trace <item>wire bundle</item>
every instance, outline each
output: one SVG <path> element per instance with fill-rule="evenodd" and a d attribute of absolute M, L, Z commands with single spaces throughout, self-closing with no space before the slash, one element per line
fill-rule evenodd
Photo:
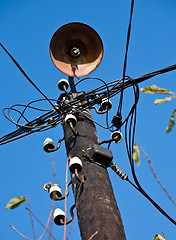
<path fill-rule="evenodd" d="M 22 104 L 15 104 L 8 108 L 4 108 L 3 111 L 4 116 L 11 122 L 17 126 L 17 130 L 4 136 L 0 138 L 0 145 L 16 140 L 22 137 L 26 136 L 35 132 L 40 132 L 49 129 L 58 125 L 64 119 L 67 114 L 71 112 L 74 107 L 75 112 L 76 111 L 83 114 L 83 110 L 84 111 L 89 108 L 91 109 L 94 105 L 99 104 L 102 100 L 104 98 L 110 99 L 119 93 L 121 88 L 121 79 L 115 80 L 107 84 L 101 79 L 88 77 L 90 78 L 85 78 L 79 81 L 76 85 L 77 85 L 84 81 L 88 81 L 88 79 L 95 79 L 104 83 L 99 87 L 84 94 L 84 103 L 82 103 L 82 100 L 77 97 L 68 101 L 65 100 L 63 101 L 55 99 L 40 99 L 32 101 L 26 105 Z M 41 115 L 32 121 L 28 120 L 25 114 L 28 109 L 34 110 L 40 112 L 45 112 L 45 114 Z M 51 102 L 55 109 L 45 109 L 37 107 L 32 106 L 32 104 L 37 103 L 43 101 L 47 101 Z M 14 120 L 10 112 L 16 112 L 20 115 L 17 120 Z M 103 126 L 94 120 L 95 123 L 104 128 L 111 130 L 107 122 L 107 127 Z M 124 84 L 126 89 L 131 84 L 127 79 Z M 26 123 L 21 125 L 20 120 L 24 120 Z M 18 108 L 20 107 L 24 109 L 21 112 Z M 21 135 L 21 137 L 17 138 L 16 137 Z M 89 117 L 86 115 L 88 119 Z M 93 121 L 92 119 L 89 120 Z"/>

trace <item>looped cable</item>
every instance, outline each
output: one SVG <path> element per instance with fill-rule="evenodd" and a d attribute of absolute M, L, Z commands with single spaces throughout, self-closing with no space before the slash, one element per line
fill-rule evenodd
<path fill-rule="evenodd" d="M 73 211 L 76 206 L 75 205 L 74 203 L 70 209 L 70 214 L 71 216 L 69 220 L 67 222 L 66 220 L 66 225 L 72 222 L 74 218 L 74 211 Z M 65 221 L 64 222 L 61 218 L 60 223 L 60 225 L 64 225 Z"/>
<path fill-rule="evenodd" d="M 61 197 L 56 196 L 56 200 L 62 200 L 66 198 L 69 194 L 69 187 L 68 189 L 69 185 L 73 182 L 71 181 L 70 181 L 66 184 L 66 188 L 65 195 Z"/>
<path fill-rule="evenodd" d="M 79 169 L 75 169 L 75 175 L 78 181 L 84 183 L 84 176 L 80 176 L 78 170 Z"/>
<path fill-rule="evenodd" d="M 108 112 L 108 109 L 107 109 L 103 111 L 99 111 L 96 106 L 92 106 L 91 109 L 95 109 L 96 113 L 99 114 L 103 114 Z"/>
<path fill-rule="evenodd" d="M 56 148 L 51 149 L 47 149 L 48 152 L 53 152 L 59 149 L 61 145 L 61 142 L 66 138 L 62 137 L 58 142 L 58 144 Z"/>

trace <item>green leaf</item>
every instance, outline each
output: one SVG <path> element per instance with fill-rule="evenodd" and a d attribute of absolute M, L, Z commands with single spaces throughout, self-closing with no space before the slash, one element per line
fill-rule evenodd
<path fill-rule="evenodd" d="M 26 200 L 26 197 L 22 196 L 17 197 L 13 198 L 10 200 L 9 201 L 6 206 L 6 209 L 13 209 L 17 207 L 21 204 Z"/>
<path fill-rule="evenodd" d="M 140 165 L 140 161 L 139 156 L 140 158 L 140 153 L 138 145 L 135 145 L 133 148 L 133 152 L 132 157 L 134 161 L 135 161 L 138 166 Z"/>
<path fill-rule="evenodd" d="M 172 113 L 170 120 L 169 125 L 166 129 L 167 133 L 171 132 L 173 127 L 175 123 L 174 119 L 176 112 L 176 108 Z"/>
<path fill-rule="evenodd" d="M 175 99 L 175 96 L 170 96 L 172 97 L 167 97 L 163 99 L 156 99 L 154 103 L 154 105 L 156 105 L 167 101 L 171 101 L 174 97 Z"/>
<path fill-rule="evenodd" d="M 156 234 L 157 235 L 153 236 L 153 239 L 156 240 L 164 240 L 166 239 L 161 236 L 162 235 Z"/>
<path fill-rule="evenodd" d="M 155 85 L 153 85 L 139 89 L 145 93 L 152 93 L 150 94 L 158 93 L 167 94 L 171 94 L 173 93 L 169 90 L 161 88 Z"/>

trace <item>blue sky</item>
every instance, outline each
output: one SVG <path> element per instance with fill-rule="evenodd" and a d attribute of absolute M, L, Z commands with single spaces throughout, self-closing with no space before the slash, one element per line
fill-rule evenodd
<path fill-rule="evenodd" d="M 49 44 L 52 36 L 59 27 L 67 23 L 76 21 L 86 23 L 95 29 L 101 37 L 104 45 L 104 55 L 102 63 L 91 76 L 99 77 L 108 82 L 122 77 L 123 62 L 125 51 L 125 43 L 131 2 L 127 0 L 123 1 L 92 1 L 53 1 L 39 0 L 24 1 L 0 0 L 0 41 L 11 53 L 39 88 L 50 98 L 57 98 L 60 93 L 56 86 L 60 78 L 67 77 L 53 66 L 49 53 Z M 51 155 L 55 160 L 57 175 L 57 182 L 64 190 L 65 177 L 66 155 L 64 144 L 56 153 L 48 154 L 43 151 L 42 146 L 46 137 L 51 137 L 56 143 L 63 135 L 62 127 L 58 127 L 46 132 L 33 134 L 20 140 L 1 146 L 1 170 L 0 179 L 1 185 L 0 222 L 1 226 L 0 239 L 21 239 L 8 225 L 10 223 L 32 240 L 32 230 L 29 215 L 25 207 L 26 203 L 11 211 L 5 209 L 6 204 L 10 198 L 21 195 L 25 196 L 30 195 L 31 208 L 42 222 L 46 223 L 50 210 L 51 202 L 49 196 L 42 189 L 43 184 L 52 180 Z M 175 61 L 176 51 L 175 44 L 176 2 L 172 0 L 135 1 L 127 68 L 127 73 L 131 78 L 140 76 L 147 73 L 176 63 Z M 175 164 L 176 154 L 174 149 L 175 137 L 175 127 L 171 133 L 166 134 L 166 128 L 169 122 L 169 118 L 175 107 L 175 100 L 157 106 L 153 105 L 154 99 L 162 97 L 141 93 L 138 108 L 138 113 L 135 142 L 141 144 L 148 154 L 159 177 L 170 193 L 176 200 L 175 183 Z M 114 173 L 108 170 L 110 175 L 116 199 L 121 213 L 126 234 L 128 240 L 139 239 L 147 240 L 157 233 L 162 235 L 162 231 L 165 232 L 167 240 L 174 239 L 176 233 L 175 226 L 163 216 L 142 196 L 126 182 L 121 181 Z M 18 103 L 26 104 L 31 101 L 42 97 L 26 80 L 1 48 L 0 53 L 0 75 L 1 79 L 0 98 L 0 137 L 16 129 L 14 125 L 6 120 L 2 113 L 2 109 Z M 158 203 L 176 220 L 176 209 L 155 181 L 145 158 L 141 155 L 141 164 L 136 170 L 141 184 L 154 200 Z M 153 78 L 138 86 L 142 87 L 153 84 L 175 91 L 175 85 L 176 71 Z M 131 177 L 124 141 L 119 144 L 112 146 L 114 161 Z M 123 115 L 126 115 L 133 101 L 133 96 L 129 88 L 124 95 Z M 70 239 L 81 239 L 78 228 L 76 219 L 75 219 Z M 78 90 L 89 90 L 98 86 L 98 82 L 90 81 L 90 83 L 80 85 Z M 54 226 L 53 233 L 57 239 L 63 239 L 63 227 Z M 109 139 L 109 132 L 97 127 L 98 134 L 100 140 Z M 118 96 L 113 100 L 113 107 L 110 114 L 110 120 L 116 111 L 118 100 Z M 36 236 L 40 237 L 43 228 L 35 221 Z M 105 125 L 105 119 L 93 113 L 94 119 Z M 74 199 L 71 192 L 68 199 L 68 209 L 72 204 Z M 64 202 L 57 202 L 56 207 L 64 208 Z M 35 117 L 32 111 L 30 115 L 31 120 Z"/>

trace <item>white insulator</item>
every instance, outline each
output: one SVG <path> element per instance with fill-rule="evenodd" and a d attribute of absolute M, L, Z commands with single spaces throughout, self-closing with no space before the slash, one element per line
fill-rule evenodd
<path fill-rule="evenodd" d="M 66 114 L 65 120 L 65 124 L 66 122 L 69 126 L 70 121 L 74 127 L 75 126 L 77 122 L 77 121 L 76 117 L 72 114 L 68 114 L 67 116 Z"/>
<path fill-rule="evenodd" d="M 60 199 L 57 198 L 60 198 L 62 195 L 61 189 L 59 185 L 55 184 L 51 185 L 51 187 L 49 189 L 50 198 L 55 201 Z"/>
<path fill-rule="evenodd" d="M 69 84 L 68 80 L 64 79 L 60 79 L 62 80 L 59 80 L 58 85 L 58 89 L 62 91 L 64 91 L 64 85 L 66 89 L 68 89 L 69 85 Z"/>
<path fill-rule="evenodd" d="M 50 152 L 47 150 L 51 149 L 54 149 L 55 148 L 54 141 L 50 138 L 46 138 L 43 144 L 43 148 L 45 152 Z"/>
<path fill-rule="evenodd" d="M 110 110 L 112 107 L 112 103 L 110 99 L 106 98 L 105 98 L 103 99 L 102 100 L 102 101 L 100 105 L 101 105 L 102 110 Z"/>
<path fill-rule="evenodd" d="M 53 215 L 55 224 L 58 225 L 63 225 L 63 224 L 65 220 L 65 215 L 64 210 L 63 212 L 60 208 L 56 208 Z"/>
<path fill-rule="evenodd" d="M 71 173 L 75 173 L 75 169 L 77 169 L 79 173 L 81 171 L 83 167 L 82 162 L 78 157 L 74 157 L 70 159 L 69 164 L 69 168 L 71 172 Z"/>
<path fill-rule="evenodd" d="M 122 133 L 119 131 L 114 131 L 111 135 L 111 139 L 112 139 L 114 143 L 120 143 L 122 141 L 123 137 Z"/>

